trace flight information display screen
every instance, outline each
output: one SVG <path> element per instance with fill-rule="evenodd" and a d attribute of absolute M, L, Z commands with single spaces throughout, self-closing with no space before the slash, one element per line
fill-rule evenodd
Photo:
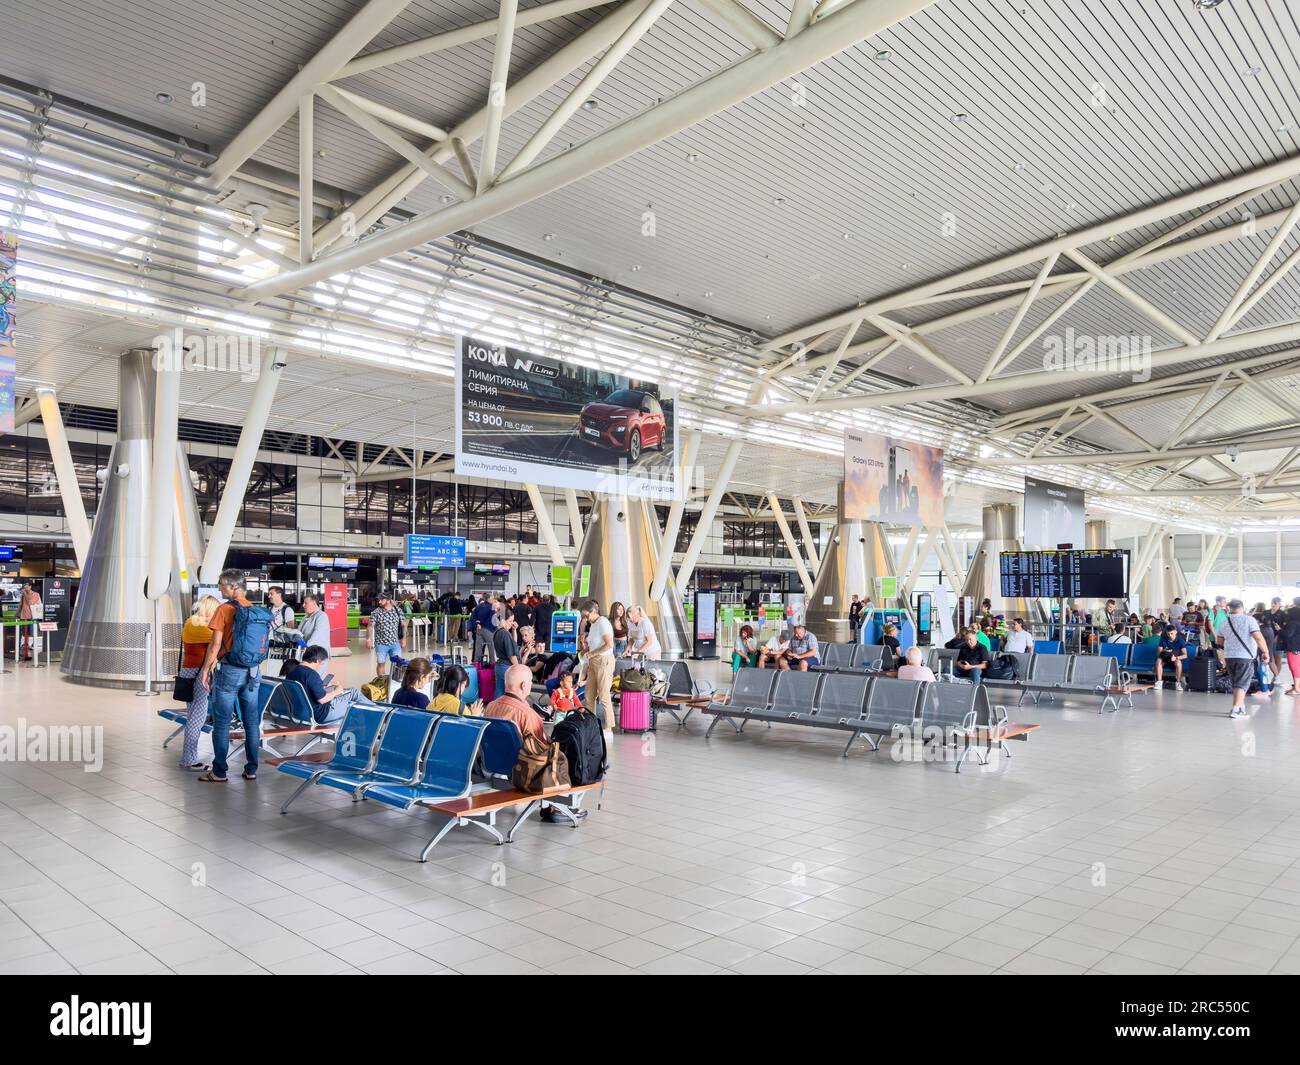
<path fill-rule="evenodd" d="M 1128 595 L 1129 551 L 1117 549 L 1084 549 L 1080 550 L 1001 552 L 999 561 L 1001 593 L 1003 597 L 1044 598 L 1122 598 Z"/>

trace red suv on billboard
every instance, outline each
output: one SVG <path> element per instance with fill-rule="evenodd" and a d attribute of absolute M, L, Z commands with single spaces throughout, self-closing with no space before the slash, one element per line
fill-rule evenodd
<path fill-rule="evenodd" d="M 627 455 L 629 463 L 637 462 L 645 448 L 662 447 L 667 430 L 666 417 L 657 398 L 646 392 L 631 388 L 615 390 L 602 401 L 586 404 L 580 413 L 577 436 L 587 443 Z"/>

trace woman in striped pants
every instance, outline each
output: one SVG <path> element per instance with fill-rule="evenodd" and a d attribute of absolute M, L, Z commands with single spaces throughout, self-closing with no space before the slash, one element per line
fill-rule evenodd
<path fill-rule="evenodd" d="M 207 769 L 207 765 L 198 759 L 198 747 L 203 728 L 207 721 L 209 690 L 197 679 L 212 635 L 209 624 L 220 603 L 214 596 L 204 596 L 195 606 L 193 613 L 187 620 L 182 631 L 182 656 L 178 677 L 195 679 L 193 696 L 187 704 L 183 747 L 179 762 L 179 768 L 189 771 L 201 771 Z"/>

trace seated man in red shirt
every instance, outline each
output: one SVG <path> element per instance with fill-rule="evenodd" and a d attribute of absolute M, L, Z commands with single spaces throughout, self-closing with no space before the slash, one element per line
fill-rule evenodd
<path fill-rule="evenodd" d="M 518 728 L 522 736 L 534 735 L 545 743 L 543 720 L 527 701 L 532 685 L 532 675 L 527 666 L 516 664 L 508 667 L 504 672 L 504 692 L 485 707 L 483 717 L 511 720 Z"/>

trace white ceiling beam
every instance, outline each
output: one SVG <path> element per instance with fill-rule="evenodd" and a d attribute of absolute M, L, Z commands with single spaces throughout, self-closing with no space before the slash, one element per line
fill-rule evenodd
<path fill-rule="evenodd" d="M 1076 404 L 1082 400 L 1094 403 L 1137 396 L 1144 402 L 1160 402 L 1168 398 L 1200 390 L 1202 385 L 1223 372 L 1221 367 L 1211 366 L 1193 369 L 1180 374 L 1127 386 L 1106 389 L 1081 397 L 1053 401 L 997 418 L 992 425 L 996 431 L 1005 431 L 1013 427 L 1020 431 L 1042 428 L 1050 422 L 1050 416 L 1068 404 Z M 1233 367 L 1245 370 L 1300 358 L 1300 348 L 1233 361 Z M 1278 367 L 1258 375 L 1263 379 L 1300 372 L 1300 367 Z"/>
<path fill-rule="evenodd" d="M 1265 249 L 1252 266 L 1207 336 L 1207 340 L 1212 341 L 1221 336 L 1236 319 L 1236 312 L 1300 218 L 1300 200 L 1296 200 L 1282 224 L 1275 230 Z"/>
<path fill-rule="evenodd" d="M 829 410 L 879 409 L 947 399 L 971 399 L 1004 392 L 1059 385 L 1100 376 L 1095 369 L 1055 370 L 1048 369 L 1002 376 L 981 384 L 915 386 L 883 392 L 822 399 L 815 403 L 774 404 L 763 412 L 768 416 L 793 412 L 808 413 Z M 1210 358 L 1262 347 L 1300 342 L 1300 322 L 1229 335 L 1211 343 L 1198 344 L 1195 348 L 1179 345 L 1152 353 L 1150 366 L 1153 370 L 1181 364 L 1190 358 Z"/>
<path fill-rule="evenodd" d="M 987 361 L 977 381 L 983 383 L 1003 368 L 1002 357 L 1032 304 L 1041 292 L 1043 285 L 1059 258 L 1059 254 L 1055 253 L 1045 258 L 1042 266 Z M 1007 359 L 1008 364 L 1013 360 Z"/>
<path fill-rule="evenodd" d="M 1106 272 L 1115 277 L 1160 265 L 1244 239 L 1251 239 L 1241 224 L 1234 224 L 1164 247 L 1174 234 L 1185 230 L 1182 226 L 1105 264 Z M 950 302 L 985 293 L 1012 291 L 1010 295 L 919 323 L 912 331 L 924 336 L 961 326 L 1018 307 L 1024 291 L 1034 282 L 1027 280 L 977 288 L 969 288 L 911 300 L 906 305 L 912 307 L 937 302 Z M 1040 294 L 1043 299 L 1074 291 L 1003 359 L 1004 368 L 1013 364 L 1026 349 L 1099 283 L 1084 271 L 1058 274 L 1044 285 Z M 1275 183 L 1217 206 L 1187 223 L 1186 228 L 1196 228 L 1212 217 L 1281 183 Z M 1284 222 L 1287 210 L 1278 210 L 1254 219 L 1255 232 L 1265 232 Z M 846 360 L 877 351 L 884 340 L 876 339 L 851 346 L 845 353 Z M 829 362 L 832 356 L 822 355 L 808 360 L 807 369 L 812 370 Z M 770 341 L 762 349 L 766 352 L 774 346 Z M 815 349 L 817 341 L 807 346 Z"/>
<path fill-rule="evenodd" d="M 210 168 L 212 185 L 220 187 L 298 110 L 300 101 L 318 86 L 334 77 L 355 54 L 407 6 L 410 0 L 369 0 L 331 39 L 317 51 L 242 130 L 230 141 Z"/>
<path fill-rule="evenodd" d="M 504 111 L 506 118 L 520 110 L 612 43 L 650 0 L 627 0 L 597 23 L 549 56 L 534 69 L 507 88 Z M 425 180 L 427 173 L 409 162 L 355 200 L 346 210 L 317 230 L 317 252 L 346 234 L 357 240 Z M 468 145 L 481 137 L 486 127 L 487 109 L 485 105 L 449 130 L 448 143 L 436 144 L 425 153 L 433 162 L 444 163 L 454 156 L 453 141 L 458 138 Z"/>
<path fill-rule="evenodd" d="M 1210 383 L 1176 428 L 1169 436 L 1159 450 L 1164 453 L 1179 443 L 1186 432 L 1194 422 L 1201 418 L 1226 378 L 1228 371 L 1224 370 L 1214 381 Z"/>
<path fill-rule="evenodd" d="M 342 272 L 354 270 L 491 219 L 580 180 L 733 106 L 777 84 L 930 5 L 934 0 L 856 0 L 852 3 L 766 52 L 753 53 L 723 68 L 640 113 L 579 144 L 572 149 L 492 186 L 473 200 L 455 204 L 396 225 L 337 252 L 318 257 L 313 263 L 255 283 L 237 293 L 242 300 L 259 300 L 297 290 Z M 480 186 L 484 178 L 484 163 L 480 162 Z"/>
<path fill-rule="evenodd" d="M 579 83 L 553 111 L 501 172 L 500 179 L 507 179 L 532 163 L 617 66 L 653 26 L 672 4 L 674 0 L 651 0 L 649 6 L 637 16 L 633 23 L 590 69 Z"/>
<path fill-rule="evenodd" d="M 1242 303 L 1233 316 L 1227 327 L 1232 328 L 1245 318 L 1259 301 L 1300 262 L 1300 249 L 1297 249 L 1282 262 Z"/>
<path fill-rule="evenodd" d="M 752 48 L 763 50 L 773 47 L 783 39 L 780 35 L 739 0 L 699 0 L 700 5 L 714 14 L 720 21 L 746 41 Z"/>
<path fill-rule="evenodd" d="M 763 346 L 769 350 L 781 347 L 806 336 L 845 324 L 855 313 L 880 314 L 910 306 L 915 300 L 948 292 L 994 277 L 1020 270 L 1055 253 L 1060 254 L 1101 242 L 1135 229 L 1157 224 L 1167 218 L 1202 209 L 1210 204 L 1289 179 L 1300 173 L 1300 157 L 1292 157 L 1266 167 L 1196 190 L 1118 218 L 1104 222 L 915 287 L 804 324 L 773 338 Z M 962 298 L 958 292 L 953 299 Z"/>
<path fill-rule="evenodd" d="M 820 398 L 845 351 L 862 323 L 862 318 L 854 320 L 847 328 L 835 352 L 835 359 L 823 368 L 810 398 L 814 401 Z"/>
<path fill-rule="evenodd" d="M 1280 430 L 1272 433 L 1259 434 L 1221 442 L 1197 443 L 1158 454 L 1143 451 L 1133 452 L 1103 451 L 1063 455 L 1026 457 L 991 457 L 980 461 L 986 465 L 999 467 L 1069 465 L 1093 465 L 1102 466 L 1125 462 L 1147 462 L 1154 459 L 1194 457 L 1208 458 L 1226 453 L 1233 446 L 1241 453 L 1277 450 L 1287 446 L 1296 439 L 1294 430 Z"/>
<path fill-rule="evenodd" d="M 1156 448 L 1146 438 L 1104 410 L 1085 403 L 1082 407 L 1099 419 L 1137 442 L 1149 453 L 1156 453 Z"/>
<path fill-rule="evenodd" d="M 487 121 L 480 153 L 477 190 L 480 195 L 497 183 L 496 160 L 502 122 L 504 117 L 506 96 L 516 23 L 518 0 L 500 0 L 498 25 L 486 107 Z"/>
<path fill-rule="evenodd" d="M 865 316 L 870 323 L 907 347 L 953 379 L 969 386 L 976 382 L 971 378 L 933 350 L 910 329 L 882 315 Z"/>
<path fill-rule="evenodd" d="M 418 166 L 445 188 L 464 199 L 472 198 L 475 192 L 470 186 L 444 167 L 430 160 L 422 151 L 399 134 L 358 106 L 332 86 L 324 85 L 317 89 L 320 97 L 366 132 L 413 164 Z"/>
<path fill-rule="evenodd" d="M 340 80 L 397 63 L 457 47 L 496 35 L 500 24 L 499 18 L 494 18 L 360 56 L 347 63 L 332 80 Z M 554 0 L 517 13 L 516 28 L 523 28 L 607 4 L 610 0 Z"/>
<path fill-rule="evenodd" d="M 1189 346 L 1197 346 L 1202 339 L 1188 330 L 1159 308 L 1110 274 L 1077 249 L 1065 252 L 1095 278 L 1158 325 L 1176 339 Z"/>

